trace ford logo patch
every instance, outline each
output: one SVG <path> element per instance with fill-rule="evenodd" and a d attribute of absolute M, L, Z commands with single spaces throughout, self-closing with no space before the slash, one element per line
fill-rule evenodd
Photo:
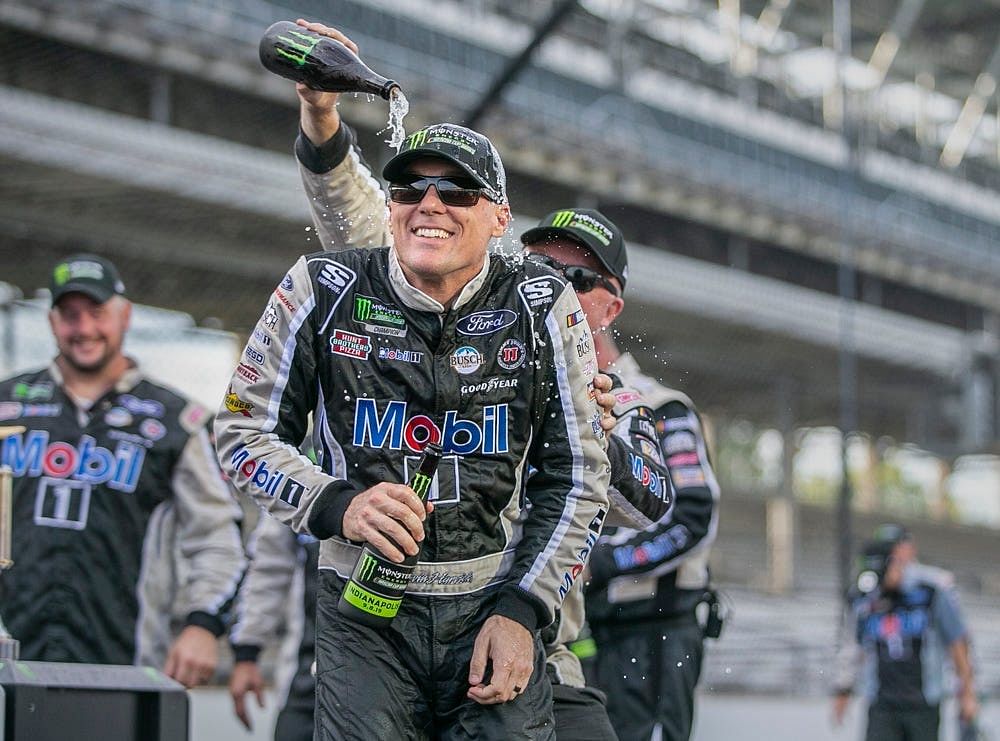
<path fill-rule="evenodd" d="M 456 328 L 459 334 L 477 336 L 488 335 L 510 326 L 517 321 L 517 313 L 508 309 L 478 312 L 465 316 L 457 322 Z"/>

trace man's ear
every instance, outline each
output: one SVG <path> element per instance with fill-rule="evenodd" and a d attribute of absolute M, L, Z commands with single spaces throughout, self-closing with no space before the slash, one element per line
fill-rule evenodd
<path fill-rule="evenodd" d="M 508 204 L 498 204 L 496 207 L 496 215 L 497 223 L 492 233 L 492 237 L 501 237 L 506 232 L 511 220 L 511 212 Z"/>

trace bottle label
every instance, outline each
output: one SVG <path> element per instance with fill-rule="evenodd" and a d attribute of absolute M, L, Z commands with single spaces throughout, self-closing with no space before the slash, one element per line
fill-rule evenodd
<path fill-rule="evenodd" d="M 403 595 L 411 579 L 416 564 L 397 564 L 372 553 L 368 547 L 364 548 L 350 580 L 345 588 L 344 597 L 349 603 L 366 612 L 383 617 L 392 617 L 397 613 Z"/>
<path fill-rule="evenodd" d="M 297 31 L 290 31 L 288 36 L 279 36 L 278 39 L 288 45 L 287 49 L 279 47 L 275 47 L 275 53 L 289 60 L 299 66 L 305 65 L 309 55 L 315 46 L 321 41 L 321 37 Z"/>
<path fill-rule="evenodd" d="M 353 606 L 365 612 L 379 617 L 392 618 L 397 614 L 401 603 L 401 599 L 387 599 L 366 590 L 353 581 L 349 581 L 346 585 L 343 594 L 344 600 Z"/>

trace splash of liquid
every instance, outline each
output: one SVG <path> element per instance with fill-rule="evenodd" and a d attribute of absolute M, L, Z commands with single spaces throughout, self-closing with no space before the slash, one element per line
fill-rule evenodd
<path fill-rule="evenodd" d="M 402 122 L 409 109 L 409 104 L 400 87 L 394 87 L 390 94 L 388 128 L 390 132 L 390 137 L 386 142 L 398 153 L 405 137 L 405 130 Z"/>

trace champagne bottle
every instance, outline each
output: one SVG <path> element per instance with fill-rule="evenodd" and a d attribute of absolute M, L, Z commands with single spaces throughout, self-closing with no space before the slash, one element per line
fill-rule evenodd
<path fill-rule="evenodd" d="M 262 64 L 270 71 L 316 90 L 331 92 L 359 92 L 378 95 L 389 101 L 393 90 L 401 87 L 395 82 L 379 75 L 366 66 L 349 48 L 334 39 L 318 34 L 289 21 L 281 21 L 269 27 L 260 41 L 259 54 Z"/>
<path fill-rule="evenodd" d="M 419 558 L 419 552 L 412 556 L 406 555 L 402 563 L 392 562 L 369 543 L 365 543 L 351 576 L 345 585 L 338 606 L 339 613 L 355 621 L 376 628 L 386 627 L 396 615 Z M 432 481 L 442 454 L 441 447 L 432 443 L 427 443 L 417 467 L 408 484 L 422 501 L 426 501 Z"/>

